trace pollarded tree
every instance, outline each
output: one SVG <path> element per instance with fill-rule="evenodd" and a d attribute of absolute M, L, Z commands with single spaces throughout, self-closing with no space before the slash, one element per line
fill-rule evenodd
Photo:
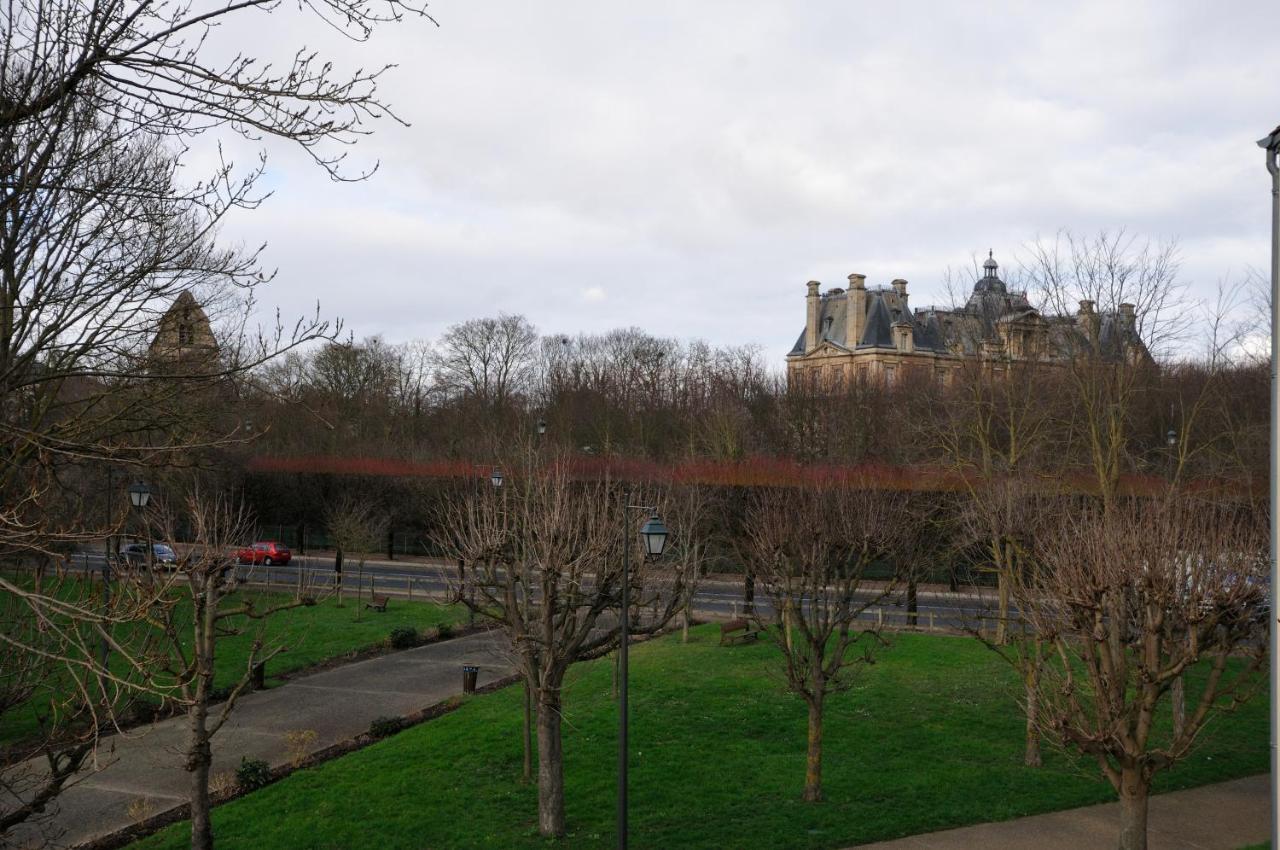
<path fill-rule="evenodd" d="M 623 545 L 637 547 L 635 513 L 627 510 L 624 489 L 610 481 L 574 481 L 563 457 L 541 462 L 536 452 L 523 452 L 506 467 L 501 488 L 484 480 L 444 503 L 437 518 L 440 548 L 465 565 L 457 598 L 503 629 L 517 668 L 536 704 L 539 828 L 544 836 L 563 836 L 565 825 L 562 731 L 562 690 L 567 669 L 576 661 L 599 656 L 619 645 Z M 652 633 L 671 620 L 680 605 L 682 577 L 658 570 L 633 551 L 630 590 L 632 634 Z"/>
<path fill-rule="evenodd" d="M 255 595 L 240 593 L 242 579 L 229 552 L 248 536 L 254 524 L 243 509 L 221 495 L 202 495 L 197 490 L 188 496 L 184 508 L 192 527 L 192 545 L 176 574 L 165 579 L 166 589 L 153 606 L 149 622 L 162 636 L 145 660 L 148 688 L 173 700 L 185 710 L 188 725 L 182 763 L 189 776 L 192 850 L 211 850 L 214 844 L 211 819 L 210 778 L 213 739 L 230 717 L 240 696 L 252 687 L 255 665 L 264 664 L 286 648 L 281 643 L 270 644 L 265 638 L 264 620 L 280 611 L 316 604 L 309 588 L 300 584 L 293 598 L 261 604 Z M 254 634 L 245 664 L 236 674 L 219 705 L 214 680 L 219 643 L 227 637 L 246 633 Z"/>
<path fill-rule="evenodd" d="M 1047 648 L 1038 683 L 1040 727 L 1065 745 L 1093 758 L 1117 792 L 1121 803 L 1120 850 L 1145 850 L 1148 796 L 1153 776 L 1188 755 L 1211 716 L 1245 701 L 1263 685 L 1269 614 L 1264 583 L 1267 564 L 1266 524 L 1259 506 L 1202 502 L 1176 493 L 1164 500 L 1122 501 L 1067 511 L 1051 506 L 1037 536 L 1033 571 L 1018 587 L 1017 600 L 1023 619 Z M 1156 721 L 1174 685 L 1185 673 L 1188 710 L 1179 730 L 1167 729 Z"/>
<path fill-rule="evenodd" d="M 787 684 L 808 706 L 808 745 L 804 800 L 822 800 L 823 720 L 827 696 L 849 688 L 853 672 L 873 662 L 878 642 L 874 622 L 861 622 L 859 616 L 897 590 L 893 580 L 872 588 L 863 583 L 871 564 L 891 558 L 910 530 L 901 493 L 829 484 L 810 488 L 760 490 L 750 495 L 743 550 L 770 605 L 766 612 L 757 604 L 753 615 L 782 653 Z"/>

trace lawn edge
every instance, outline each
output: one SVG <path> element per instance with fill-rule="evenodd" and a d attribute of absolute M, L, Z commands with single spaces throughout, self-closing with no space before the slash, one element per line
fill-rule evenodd
<path fill-rule="evenodd" d="M 271 768 L 269 780 L 263 785 L 253 789 L 242 790 L 238 789 L 219 795 L 211 795 L 213 807 L 217 807 L 253 793 L 278 782 L 296 772 L 314 767 L 357 751 L 389 738 L 406 730 L 455 711 L 468 701 L 468 696 L 456 694 L 441 701 L 401 717 L 401 727 L 393 735 L 375 736 L 366 732 L 315 751 L 299 762 L 288 763 Z M 116 831 L 75 846 L 74 850 L 115 850 L 147 837 L 170 825 L 189 819 L 190 803 L 186 802 Z M 520 674 L 516 673 L 501 678 L 476 689 L 475 695 L 482 695 L 498 691 L 520 681 Z"/>

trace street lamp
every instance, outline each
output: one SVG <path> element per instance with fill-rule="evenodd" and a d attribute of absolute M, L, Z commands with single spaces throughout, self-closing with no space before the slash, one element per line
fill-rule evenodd
<path fill-rule="evenodd" d="M 128 488 L 130 501 L 134 509 L 141 514 L 148 506 L 154 491 L 150 485 L 142 481 L 137 481 Z M 143 523 L 146 530 L 147 560 L 148 571 L 154 568 L 154 554 L 149 525 L 144 518 Z"/>
<path fill-rule="evenodd" d="M 641 529 L 640 533 L 647 555 L 652 558 L 656 558 L 662 555 L 668 533 L 668 529 L 655 511 Z"/>
<path fill-rule="evenodd" d="M 619 710 L 618 797 L 618 850 L 626 850 L 628 834 L 627 788 L 628 768 L 628 701 L 629 581 L 631 541 L 624 531 L 624 550 L 621 595 L 619 674 Z M 646 558 L 657 558 L 662 554 L 668 534 L 667 528 L 652 506 L 629 506 L 630 492 L 628 488 L 624 500 L 624 525 L 627 525 L 625 509 L 642 509 L 650 512 L 650 517 L 639 532 Z"/>
<path fill-rule="evenodd" d="M 1277 383 L 1276 359 L 1280 354 L 1280 326 L 1277 313 L 1280 296 L 1280 125 L 1266 137 L 1256 142 L 1265 152 L 1265 162 L 1272 181 L 1272 217 L 1270 282 L 1271 290 L 1271 379 L 1270 410 L 1272 426 L 1270 430 L 1270 525 L 1271 599 L 1269 631 L 1270 666 L 1270 721 L 1271 775 L 1276 777 L 1280 764 L 1278 759 L 1277 738 L 1280 722 L 1280 707 L 1277 703 L 1277 678 L 1280 674 L 1280 662 L 1277 658 L 1280 643 L 1278 639 L 1275 602 L 1280 585 L 1280 570 L 1277 566 L 1277 554 L 1280 549 L 1280 529 L 1277 525 L 1277 509 L 1280 504 L 1280 477 L 1277 466 L 1277 453 L 1280 449 L 1280 438 L 1277 434 L 1276 423 L 1280 421 L 1280 390 Z M 1274 843 L 1280 840 L 1280 808 L 1272 806 L 1271 836 Z"/>
<path fill-rule="evenodd" d="M 493 487 L 497 488 L 501 488 L 503 484 L 503 474 L 498 467 L 494 467 L 490 476 L 490 481 Z"/>
<path fill-rule="evenodd" d="M 1177 439 L 1177 435 L 1174 429 L 1170 428 L 1166 435 L 1166 440 L 1168 447 L 1172 449 L 1176 445 Z"/>
<path fill-rule="evenodd" d="M 141 509 L 145 509 L 148 505 L 153 491 L 149 485 L 139 480 L 129 487 L 128 490 L 131 502 L 134 508 Z"/>
<path fill-rule="evenodd" d="M 545 420 L 540 418 L 536 424 L 536 430 L 538 435 L 541 436 L 545 435 L 547 428 L 547 424 Z"/>

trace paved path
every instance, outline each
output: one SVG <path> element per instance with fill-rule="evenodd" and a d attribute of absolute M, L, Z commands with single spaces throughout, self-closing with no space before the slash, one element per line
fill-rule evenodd
<path fill-rule="evenodd" d="M 497 633 L 481 633 L 349 664 L 293 680 L 279 687 L 246 695 L 239 701 L 226 726 L 214 737 L 213 775 L 234 771 L 242 756 L 266 760 L 275 767 L 290 760 L 286 736 L 290 732 L 313 729 L 317 734 L 309 749 L 312 753 L 367 731 L 372 720 L 381 716 L 404 716 L 436 704 L 461 692 L 462 664 L 480 665 L 480 686 L 511 673 L 509 662 L 499 648 Z M 109 739 L 100 756 L 106 764 L 60 796 L 57 816 L 43 829 L 60 831 L 58 843 L 71 847 L 134 823 L 130 807 L 149 816 L 185 804 L 188 776 L 182 769 L 181 745 L 185 739 L 184 718 L 174 718 Z M 15 846 L 23 846 L 23 837 L 13 835 Z"/>
<path fill-rule="evenodd" d="M 1150 850 L 1234 850 L 1268 840 L 1270 827 L 1270 779 L 1266 774 L 1152 797 L 1149 805 L 1148 832 Z M 1108 803 L 1001 822 L 918 835 L 892 841 L 859 846 L 859 850 L 1020 850 L 1031 847 L 1035 850 L 1107 850 L 1118 845 L 1119 803 Z"/>

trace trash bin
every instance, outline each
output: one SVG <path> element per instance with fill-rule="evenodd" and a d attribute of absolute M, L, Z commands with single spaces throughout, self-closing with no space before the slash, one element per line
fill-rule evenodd
<path fill-rule="evenodd" d="M 253 690 L 265 690 L 265 662 L 259 662 L 252 665 L 251 684 Z"/>
<path fill-rule="evenodd" d="M 471 694 L 475 693 L 476 689 L 479 667 L 468 665 L 463 665 L 463 688 L 464 694 Z"/>

